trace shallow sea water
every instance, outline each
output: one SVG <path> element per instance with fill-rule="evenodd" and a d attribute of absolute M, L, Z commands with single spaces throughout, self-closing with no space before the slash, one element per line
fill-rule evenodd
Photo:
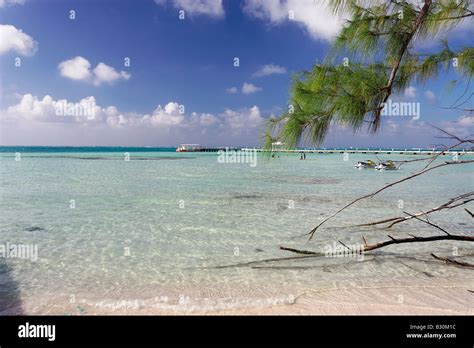
<path fill-rule="evenodd" d="M 420 169 L 425 165 L 421 162 L 405 164 L 397 171 L 356 170 L 353 165 L 359 160 L 374 159 L 371 155 L 350 154 L 347 162 L 341 154 L 309 154 L 306 161 L 300 161 L 298 155 L 284 155 L 274 159 L 258 157 L 258 165 L 218 163 L 216 153 L 133 152 L 128 162 L 120 152 L 53 153 L 23 153 L 20 161 L 15 161 L 13 153 L 1 153 L 0 224 L 0 243 L 38 245 L 38 260 L 11 258 L 0 259 L 0 314 L 21 304 L 26 312 L 35 312 L 35 306 L 43 306 L 39 312 L 47 314 L 52 303 L 70 303 L 75 298 L 100 303 L 105 301 L 142 300 L 164 296 L 179 302 L 191 293 L 204 298 L 258 298 L 270 295 L 285 298 L 301 289 L 400 282 L 412 279 L 431 284 L 443 279 L 451 279 L 474 287 L 472 271 L 447 265 L 433 259 L 430 253 L 474 261 L 474 247 L 458 242 L 421 243 L 392 246 L 364 256 L 337 258 L 303 258 L 276 262 L 246 263 L 260 260 L 296 256 L 290 252 L 279 250 L 279 245 L 322 252 L 340 240 L 347 245 L 360 245 L 363 235 L 370 243 L 388 239 L 386 230 L 347 226 L 431 208 L 457 195 L 474 190 L 473 165 L 453 166 L 439 169 L 395 187 L 355 205 L 320 229 L 310 243 L 303 237 L 295 237 L 306 233 L 320 221 L 350 201 Z M 474 225 L 471 217 L 461 208 L 433 215 L 433 221 L 454 233 L 473 233 Z M 437 230 L 419 221 L 394 226 L 389 232 L 393 237 L 436 234 Z M 410 156 L 380 155 L 385 159 L 410 159 Z"/>

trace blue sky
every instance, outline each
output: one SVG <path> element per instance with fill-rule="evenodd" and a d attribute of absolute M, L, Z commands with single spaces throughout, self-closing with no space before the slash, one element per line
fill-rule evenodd
<path fill-rule="evenodd" d="M 172 146 L 184 142 L 196 142 L 206 145 L 260 145 L 265 119 L 287 107 L 291 77 L 293 73 L 309 68 L 318 60 L 322 60 L 341 24 L 341 19 L 332 18 L 326 7 L 311 0 L 264 1 L 260 0 L 229 1 L 213 0 L 128 0 L 66 1 L 0 0 L 0 20 L 3 42 L 0 46 L 1 79 L 2 83 L 0 112 L 2 117 L 1 145 L 93 145 Z M 435 141 L 427 122 L 443 125 L 466 116 L 460 123 L 448 124 L 463 134 L 473 125 L 470 116 L 440 109 L 455 99 L 456 93 L 451 97 L 446 93 L 446 82 L 455 77 L 449 75 L 422 86 L 414 85 L 400 97 L 421 104 L 420 120 L 413 121 L 409 118 L 389 119 L 379 135 L 373 138 L 364 134 L 354 137 L 348 129 L 334 127 L 326 142 L 326 146 L 427 146 Z M 64 116 L 57 113 L 58 107 L 72 103 L 94 110 L 94 118 L 75 114 Z M 451 36 L 455 45 L 471 44 L 473 31 L 472 25 L 464 25 Z M 290 9 L 294 14 L 294 20 L 287 19 Z M 234 58 L 239 58 L 239 67 L 234 67 Z M 130 66 L 124 66 L 126 57 L 130 59 Z M 70 19 L 72 9 L 76 18 Z M 15 66 L 19 57 L 21 65 Z"/>

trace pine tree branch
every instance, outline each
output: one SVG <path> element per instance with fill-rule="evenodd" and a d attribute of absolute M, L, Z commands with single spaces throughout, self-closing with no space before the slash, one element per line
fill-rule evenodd
<path fill-rule="evenodd" d="M 421 10 L 416 19 L 411 32 L 409 33 L 401 46 L 399 54 L 392 69 L 387 85 L 384 88 L 385 95 L 382 100 L 381 104 L 374 114 L 374 119 L 373 117 L 372 124 L 376 131 L 381 115 L 383 109 L 385 104 L 391 95 L 392 93 L 392 88 L 398 71 L 403 58 L 407 51 L 410 43 L 421 26 L 428 13 L 429 8 L 432 2 L 431 0 L 425 0 L 424 4 Z"/>

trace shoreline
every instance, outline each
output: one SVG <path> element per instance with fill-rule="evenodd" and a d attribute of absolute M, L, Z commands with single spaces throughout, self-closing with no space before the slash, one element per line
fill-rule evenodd
<path fill-rule="evenodd" d="M 36 298 L 26 302 L 15 309 L 25 315 L 474 315 L 474 282 L 469 283 L 450 278 L 438 278 L 424 282 L 411 277 L 398 284 L 381 283 L 373 285 L 348 285 L 339 287 L 305 288 L 286 288 L 282 291 L 263 289 L 255 289 L 254 293 L 242 295 L 238 287 L 231 293 L 221 294 L 221 296 L 209 296 L 212 289 L 196 289 L 167 297 L 158 293 L 154 297 L 113 299 L 109 298 L 75 297 L 73 302 L 68 298 L 63 296 L 58 299 L 42 299 Z M 9 315 L 16 314 L 13 310 L 0 315 Z"/>

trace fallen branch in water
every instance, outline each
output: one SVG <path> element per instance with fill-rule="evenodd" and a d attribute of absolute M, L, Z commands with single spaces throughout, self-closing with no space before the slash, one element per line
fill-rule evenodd
<path fill-rule="evenodd" d="M 322 221 L 309 232 L 301 236 L 309 235 L 308 242 L 312 239 L 316 231 L 325 223 L 346 209 L 358 202 L 364 199 L 373 197 L 383 191 L 391 187 L 412 179 L 435 169 L 451 165 L 474 163 L 474 160 L 459 160 L 459 156 L 455 159 L 430 167 L 437 158 L 449 151 L 461 145 L 470 144 L 474 144 L 474 139 L 463 139 L 459 137 L 433 125 L 429 125 L 447 135 L 445 138 L 456 141 L 454 145 L 447 147 L 442 151 L 430 157 L 421 159 L 422 160 L 430 160 L 426 166 L 417 172 L 411 175 L 386 185 L 376 191 L 358 198 L 350 202 Z"/>
<path fill-rule="evenodd" d="M 295 253 L 309 255 L 315 255 L 320 253 L 318 253 L 313 251 L 301 250 L 296 249 L 282 246 L 278 247 L 282 250 L 290 251 Z"/>
<path fill-rule="evenodd" d="M 474 196 L 474 192 L 470 192 L 465 194 L 452 198 L 448 201 L 440 205 L 425 212 L 418 213 L 408 216 L 401 216 L 389 218 L 369 223 L 355 225 L 351 227 L 360 227 L 380 225 L 387 223 L 391 223 L 385 228 L 391 228 L 396 224 L 410 220 L 419 217 L 431 214 L 431 213 L 443 210 L 449 210 L 466 204 L 474 200 L 474 198 L 469 198 Z M 464 209 L 474 217 L 466 208 Z"/>
<path fill-rule="evenodd" d="M 444 235 L 439 235 L 424 237 L 412 236 L 408 238 L 395 238 L 389 235 L 386 236 L 390 238 L 390 240 L 385 241 L 374 244 L 367 244 L 361 245 L 361 251 L 365 252 L 385 247 L 389 245 L 398 244 L 410 243 L 427 242 L 445 240 L 452 240 L 461 241 L 474 242 L 474 236 L 457 235 L 449 234 Z M 280 246 L 280 249 L 300 254 L 320 254 L 315 252 L 304 250 L 302 250 Z"/>
<path fill-rule="evenodd" d="M 473 268 L 474 270 L 474 264 L 472 264 L 464 262 L 454 260 L 446 257 L 442 257 L 438 256 L 433 253 L 431 253 L 431 256 L 438 260 L 443 261 L 449 264 L 452 264 L 464 267 Z"/>
<path fill-rule="evenodd" d="M 425 237 L 421 237 L 413 236 L 409 238 L 404 238 L 396 239 L 391 236 L 387 236 L 391 239 L 390 240 L 370 245 L 363 245 L 363 251 L 368 251 L 378 249 L 389 245 L 396 244 L 410 243 L 423 242 L 427 242 L 445 240 L 452 240 L 463 241 L 474 242 L 474 236 L 454 235 L 450 234 L 448 235 L 440 235 Z"/>
<path fill-rule="evenodd" d="M 194 267 L 184 268 L 187 269 L 193 270 L 200 269 L 221 269 L 239 267 L 244 267 L 273 262 L 287 261 L 294 260 L 298 260 L 324 256 L 324 253 L 313 252 L 309 252 L 311 253 L 304 256 L 283 257 L 281 258 L 272 258 L 259 260 L 240 263 L 223 265 L 207 267 Z M 288 248 L 286 250 L 295 250 L 294 252 L 296 253 L 296 249 Z"/>
<path fill-rule="evenodd" d="M 325 223 L 346 209 L 358 202 L 362 200 L 367 198 L 371 198 L 383 191 L 391 187 L 426 173 L 432 170 L 436 169 L 450 165 L 457 165 L 461 164 L 474 163 L 474 160 L 465 160 L 463 161 L 448 161 L 426 169 L 424 169 L 414 174 L 386 185 L 376 191 L 358 198 L 352 201 L 337 211 L 326 218 L 308 233 L 304 235 L 309 235 L 309 242 L 313 237 L 315 232 Z"/>
<path fill-rule="evenodd" d="M 423 222 L 433 227 L 434 227 L 439 230 L 448 235 L 452 235 L 449 232 L 442 228 L 440 226 L 433 223 L 429 221 L 428 220 L 428 219 L 425 220 L 415 216 L 407 212 L 403 212 L 406 214 L 410 216 L 411 216 L 419 221 Z"/>

